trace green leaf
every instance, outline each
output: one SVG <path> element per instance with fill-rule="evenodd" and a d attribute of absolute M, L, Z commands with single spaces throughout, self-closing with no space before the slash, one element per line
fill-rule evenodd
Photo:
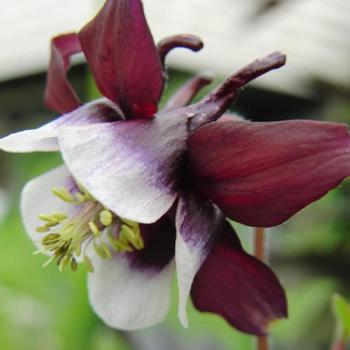
<path fill-rule="evenodd" d="M 332 299 L 332 303 L 333 311 L 335 315 L 337 321 L 337 325 L 340 337 L 345 341 L 349 340 L 350 338 L 350 306 L 346 299 L 342 296 L 338 294 L 334 294 Z"/>

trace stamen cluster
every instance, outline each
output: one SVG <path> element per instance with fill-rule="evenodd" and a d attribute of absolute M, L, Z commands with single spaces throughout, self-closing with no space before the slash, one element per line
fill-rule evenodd
<path fill-rule="evenodd" d="M 92 195 L 85 190 L 81 185 L 77 184 L 78 190 L 74 192 L 65 187 L 53 188 L 52 193 L 61 200 L 72 205 L 78 214 L 69 217 L 66 212 L 53 212 L 49 214 L 40 214 L 39 219 L 43 221 L 43 225 L 37 228 L 37 233 L 48 233 L 40 240 L 43 248 L 35 253 L 49 253 L 52 257 L 43 265 L 46 266 L 55 260 L 61 272 L 66 266 L 70 266 L 72 271 L 76 271 L 78 267 L 77 259 L 82 256 L 82 260 L 89 272 L 93 272 L 94 268 L 86 250 L 90 245 L 100 258 L 105 259 L 111 259 L 114 252 L 122 253 L 131 252 L 135 250 L 140 250 L 144 248 L 144 243 L 142 238 L 139 224 L 129 220 L 120 218 L 94 199 Z"/>

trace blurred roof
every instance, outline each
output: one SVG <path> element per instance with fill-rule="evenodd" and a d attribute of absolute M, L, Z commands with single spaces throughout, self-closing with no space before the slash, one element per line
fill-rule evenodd
<path fill-rule="evenodd" d="M 0 21 L 2 29 L 0 33 L 0 82 L 14 78 L 45 71 L 48 64 L 50 39 L 59 33 L 77 30 L 85 24 L 93 15 L 97 7 L 94 0 L 0 0 Z"/>
<path fill-rule="evenodd" d="M 288 56 L 288 65 L 277 73 L 273 72 L 256 81 L 255 84 L 271 89 L 277 89 L 288 93 L 305 96 L 312 92 L 312 82 L 321 81 L 330 85 L 350 90 L 350 22 L 348 18 L 350 11 L 350 0 L 218 0 L 214 1 L 192 0 L 143 0 L 149 23 L 156 40 L 177 33 L 190 33 L 200 35 L 205 43 L 205 48 L 199 53 L 194 54 L 185 50 L 178 50 L 169 56 L 169 63 L 173 66 L 192 71 L 210 70 L 221 76 L 225 76 L 254 59 L 276 50 L 284 51 Z M 94 14 L 101 1 L 93 0 L 14 0 L 10 2 L 1 0 L 0 24 L 8 30 L 0 32 L 0 81 L 45 70 L 48 62 L 48 50 L 49 38 L 58 33 L 78 29 Z"/>

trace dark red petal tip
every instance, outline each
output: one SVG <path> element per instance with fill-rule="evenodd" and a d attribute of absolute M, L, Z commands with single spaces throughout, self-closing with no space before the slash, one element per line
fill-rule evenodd
<path fill-rule="evenodd" d="M 342 180 L 350 175 L 350 135 L 346 125 L 333 123 L 299 120 L 300 121 L 266 122 L 225 121 L 210 123 L 194 131 L 188 140 L 189 158 L 192 171 L 196 179 L 193 183 L 216 204 L 232 219 L 247 225 L 259 227 L 268 227 L 278 225 L 309 204 L 315 201 L 340 184 Z"/>
<path fill-rule="evenodd" d="M 183 107 L 189 104 L 192 100 L 203 87 L 211 83 L 214 77 L 209 73 L 200 73 L 192 78 L 188 81 L 176 91 L 174 95 L 170 98 L 165 106 L 162 111 L 163 112 Z"/>
<path fill-rule="evenodd" d="M 81 52 L 81 48 L 78 36 L 76 33 L 70 33 L 68 34 L 61 35 L 52 39 L 51 44 L 51 55 L 48 72 L 44 99 L 45 105 L 52 110 L 61 113 L 67 113 L 79 107 L 80 102 L 73 88 L 69 82 L 66 75 L 70 67 L 70 59 L 72 55 Z"/>
<path fill-rule="evenodd" d="M 279 52 L 274 52 L 264 57 L 256 60 L 244 67 L 227 79 L 218 87 L 197 104 L 193 106 L 193 111 L 195 115 L 191 120 L 191 129 L 193 130 L 206 123 L 217 120 L 229 107 L 237 96 L 238 90 L 251 81 L 264 74 L 270 71 L 282 67 L 286 62 L 286 55 Z"/>
<path fill-rule="evenodd" d="M 261 336 L 267 334 L 269 325 L 275 320 L 287 317 L 287 302 L 283 288 L 272 270 L 266 265 L 244 252 L 236 235 L 228 224 L 226 224 L 225 233 L 226 237 L 215 246 L 197 274 L 192 287 L 191 294 L 193 302 L 196 308 L 201 311 L 217 313 L 223 317 L 234 327 L 243 332 Z"/>
<path fill-rule="evenodd" d="M 80 31 L 79 36 L 83 50 L 87 58 L 88 63 L 101 93 L 119 105 L 127 118 L 145 118 L 154 116 L 163 90 L 164 82 L 162 67 L 158 53 L 144 15 L 143 7 L 140 0 L 107 0 L 104 6 L 93 20 Z"/>
<path fill-rule="evenodd" d="M 210 256 L 197 275 L 192 286 L 192 298 L 194 305 L 199 311 L 216 313 L 220 315 L 235 328 L 243 332 L 260 336 L 268 335 L 270 325 L 275 321 L 287 317 L 287 303 L 283 289 L 271 269 L 251 256 L 246 254 L 242 254 L 231 252 L 223 247 L 218 247 L 214 252 L 215 256 Z M 226 263 L 218 257 L 219 254 L 226 259 Z M 222 269 L 220 274 L 218 269 Z"/>
<path fill-rule="evenodd" d="M 189 34 L 181 34 L 165 38 L 158 43 L 158 50 L 161 61 L 164 66 L 166 56 L 172 49 L 181 47 L 182 48 L 186 48 L 196 52 L 202 49 L 204 45 L 202 40 L 197 36 Z"/>

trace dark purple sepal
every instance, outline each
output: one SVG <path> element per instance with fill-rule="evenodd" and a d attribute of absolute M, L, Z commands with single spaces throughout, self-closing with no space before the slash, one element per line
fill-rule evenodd
<path fill-rule="evenodd" d="M 163 90 L 164 80 L 161 62 L 155 45 L 144 15 L 142 4 L 140 0 L 107 0 L 104 6 L 93 20 L 80 31 L 79 36 L 81 44 L 91 70 L 101 93 L 119 105 L 127 118 L 145 118 L 152 117 L 157 111 L 157 105 Z"/>
<path fill-rule="evenodd" d="M 227 110 L 234 101 L 240 89 L 247 84 L 258 77 L 270 71 L 282 67 L 286 62 L 286 56 L 279 52 L 274 52 L 264 57 L 256 60 L 244 67 L 228 78 L 214 90 L 200 101 L 192 106 L 190 112 L 192 115 L 191 121 L 189 127 L 190 130 L 194 130 L 199 127 L 209 122 L 218 120 Z"/>
<path fill-rule="evenodd" d="M 238 238 L 230 225 L 226 223 L 222 238 L 215 246 L 197 274 L 192 285 L 191 295 L 195 307 L 200 311 L 216 313 L 223 317 L 234 327 L 243 332 L 261 336 L 266 334 L 269 326 L 274 320 L 287 317 L 287 304 L 284 291 L 279 281 L 270 268 L 252 256 L 244 252 Z"/>
<path fill-rule="evenodd" d="M 175 240 L 176 232 L 174 222 L 167 214 L 152 224 L 140 224 L 141 235 L 145 245 L 143 249 L 125 254 L 125 258 L 129 261 L 130 267 L 141 270 L 156 271 L 160 270 L 170 263 L 170 261 L 174 258 L 175 250 Z"/>
<path fill-rule="evenodd" d="M 169 37 L 165 38 L 159 42 L 157 46 L 160 58 L 163 65 L 165 64 L 165 60 L 168 53 L 172 50 L 176 48 L 186 48 L 191 50 L 195 52 L 200 51 L 204 45 L 202 41 L 198 36 L 189 34 L 180 34 Z"/>
<path fill-rule="evenodd" d="M 243 224 L 259 227 L 268 227 L 278 225 L 303 208 L 321 197 L 329 191 L 340 184 L 343 179 L 350 175 L 350 136 L 346 125 L 332 123 L 301 120 L 297 121 L 269 122 L 260 123 L 240 121 L 226 121 L 210 123 L 198 129 L 190 136 L 188 143 L 190 164 L 195 186 L 221 208 L 228 217 Z"/>
<path fill-rule="evenodd" d="M 204 73 L 202 73 L 195 76 L 189 80 L 176 91 L 170 98 L 164 107 L 162 111 L 163 112 L 169 111 L 175 109 L 187 106 L 202 88 L 207 85 L 211 83 L 213 79 L 211 75 Z"/>
<path fill-rule="evenodd" d="M 51 44 L 51 56 L 48 70 L 44 100 L 46 106 L 53 111 L 61 113 L 68 113 L 79 107 L 81 103 L 74 90 L 67 78 L 67 73 L 70 67 L 71 56 L 80 52 L 81 52 L 81 48 L 78 36 L 76 33 L 70 33 L 68 34 L 61 35 L 52 39 Z"/>

